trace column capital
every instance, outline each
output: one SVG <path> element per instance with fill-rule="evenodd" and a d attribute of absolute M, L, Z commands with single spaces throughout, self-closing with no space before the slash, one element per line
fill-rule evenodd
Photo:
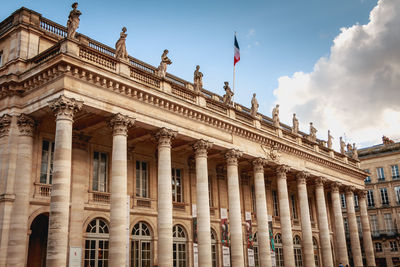
<path fill-rule="evenodd" d="M 171 146 L 171 141 L 176 137 L 177 133 L 177 131 L 176 131 L 162 127 L 162 128 L 153 133 L 153 137 L 157 140 L 159 145 L 164 146 Z"/>
<path fill-rule="evenodd" d="M 264 165 L 266 164 L 267 160 L 263 158 L 259 157 L 259 158 L 254 159 L 252 162 L 254 169 L 254 173 L 263 173 L 264 171 Z"/>
<path fill-rule="evenodd" d="M 297 182 L 299 184 L 306 184 L 307 179 L 311 176 L 310 175 L 309 173 L 304 171 L 301 171 L 296 174 Z"/>
<path fill-rule="evenodd" d="M 75 98 L 69 98 L 63 95 L 60 95 L 59 97 L 48 102 L 50 108 L 56 116 L 56 120 L 61 119 L 73 121 L 73 118 L 76 112 L 80 111 L 82 107 L 83 103 L 83 101 L 79 101 L 74 99 Z"/>
<path fill-rule="evenodd" d="M 331 191 L 335 193 L 339 193 L 340 189 L 341 185 L 342 187 L 341 183 L 337 182 L 332 182 L 331 185 Z"/>
<path fill-rule="evenodd" d="M 355 192 L 358 196 L 360 200 L 363 199 L 365 199 L 367 194 L 367 191 L 365 190 L 358 189 L 360 190 L 356 190 Z"/>
<path fill-rule="evenodd" d="M 290 167 L 286 165 L 280 165 L 276 168 L 276 172 L 278 176 L 278 177 L 286 179 L 286 173 L 290 171 Z"/>
<path fill-rule="evenodd" d="M 118 135 L 122 135 L 126 136 L 129 128 L 132 127 L 135 121 L 135 119 L 130 117 L 126 115 L 120 114 L 122 113 L 118 113 L 114 115 L 113 115 L 111 119 L 108 122 L 109 128 L 110 126 L 113 130 L 113 134 L 114 136 Z"/>
<path fill-rule="evenodd" d="M 236 149 L 230 149 L 225 153 L 225 157 L 227 160 L 227 164 L 230 165 L 237 165 L 238 163 L 238 158 L 242 157 L 243 153 L 240 151 Z"/>
<path fill-rule="evenodd" d="M 323 187 L 327 182 L 326 178 L 319 176 L 321 177 L 317 177 L 315 180 L 315 183 L 317 187 Z"/>
<path fill-rule="evenodd" d="M 23 113 L 19 115 L 17 119 L 17 124 L 21 136 L 28 136 L 32 137 L 35 129 L 36 124 L 33 118 Z"/>
<path fill-rule="evenodd" d="M 192 146 L 195 152 L 195 156 L 198 157 L 207 157 L 207 150 L 211 148 L 212 146 L 212 142 L 206 141 L 208 140 L 201 139 L 197 141 L 196 141 Z"/>
<path fill-rule="evenodd" d="M 5 114 L 0 117 L 0 138 L 9 134 L 10 127 L 11 123 L 12 116 L 7 114 Z"/>
<path fill-rule="evenodd" d="M 350 195 L 350 196 L 354 194 L 355 188 L 354 186 L 345 186 L 344 189 L 345 187 L 345 191 L 346 195 Z"/>

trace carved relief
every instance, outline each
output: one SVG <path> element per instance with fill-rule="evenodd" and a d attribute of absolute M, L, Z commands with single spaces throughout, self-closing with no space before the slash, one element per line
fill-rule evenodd
<path fill-rule="evenodd" d="M 300 173 L 299 171 L 296 175 L 298 185 L 299 184 L 306 184 L 306 182 L 310 175 L 309 173 L 302 171 Z"/>
<path fill-rule="evenodd" d="M 153 134 L 154 138 L 158 141 L 159 146 L 171 146 L 171 141 L 176 137 L 177 133 L 178 132 L 166 128 L 164 127 L 157 131 Z"/>
<path fill-rule="evenodd" d="M 356 192 L 357 196 L 358 194 L 359 200 L 364 199 L 366 198 L 367 192 L 366 190 L 357 190 Z"/>
<path fill-rule="evenodd" d="M 341 185 L 341 183 L 337 182 L 332 182 L 331 185 L 331 191 L 335 193 L 339 193 Z"/>
<path fill-rule="evenodd" d="M 49 106 L 55 115 L 57 120 L 60 119 L 64 119 L 73 121 L 73 118 L 76 112 L 80 111 L 82 107 L 83 103 L 83 101 L 79 101 L 74 99 L 75 98 L 69 98 L 63 95 L 62 95 L 57 98 L 48 102 Z"/>
<path fill-rule="evenodd" d="M 353 186 L 346 186 L 345 189 L 346 195 L 348 195 L 353 196 L 355 189 L 355 187 Z"/>
<path fill-rule="evenodd" d="M 80 18 L 78 17 L 82 14 L 78 9 L 77 11 L 78 3 L 74 2 L 72 5 L 73 10 L 71 10 L 68 18 L 67 25 L 67 37 L 70 38 L 75 38 L 77 28 L 79 27 Z"/>
<path fill-rule="evenodd" d="M 315 179 L 315 183 L 317 187 L 323 187 L 327 180 L 323 177 L 318 177 Z"/>
<path fill-rule="evenodd" d="M 212 147 L 212 143 L 208 141 L 201 139 L 197 141 L 193 144 L 193 148 L 195 151 L 196 157 L 207 157 L 207 150 L 211 148 Z"/>
<path fill-rule="evenodd" d="M 21 136 L 30 136 L 32 137 L 34 132 L 36 123 L 35 122 L 31 117 L 25 114 L 20 114 L 18 117 L 17 122 L 18 128 Z"/>
<path fill-rule="evenodd" d="M 230 149 L 225 153 L 225 157 L 227 160 L 227 164 L 230 165 L 237 165 L 238 163 L 238 158 L 242 157 L 243 153 L 240 151 L 236 149 Z"/>
<path fill-rule="evenodd" d="M 262 158 L 257 158 L 253 160 L 252 163 L 254 167 L 254 172 L 257 173 L 261 172 L 262 174 L 264 171 L 264 166 L 266 163 L 266 159 Z"/>
<path fill-rule="evenodd" d="M 4 114 L 4 115 L 0 117 L 0 137 L 2 137 L 8 135 L 9 133 L 11 122 L 12 116 L 8 115 L 9 114 Z"/>
<path fill-rule="evenodd" d="M 120 113 L 117 113 L 110 119 L 108 123 L 109 125 L 113 130 L 113 135 L 125 135 L 126 137 L 129 128 L 132 127 L 135 121 L 135 119 L 128 116 L 124 115 Z"/>
<path fill-rule="evenodd" d="M 281 165 L 277 167 L 276 171 L 278 178 L 281 178 L 285 179 L 287 178 L 286 173 L 290 171 L 290 167 L 286 165 Z"/>

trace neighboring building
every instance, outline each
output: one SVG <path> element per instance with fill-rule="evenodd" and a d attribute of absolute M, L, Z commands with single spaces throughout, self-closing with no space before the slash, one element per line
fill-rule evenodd
<path fill-rule="evenodd" d="M 400 164 L 400 142 L 394 143 L 384 137 L 382 144 L 358 150 L 361 168 L 370 174 L 365 180 L 367 195 L 367 203 L 376 260 L 379 266 L 400 266 L 400 245 L 399 241 L 400 237 L 400 174 L 399 170 Z"/>
<path fill-rule="evenodd" d="M 339 190 L 346 191 L 346 202 L 354 203 L 354 194 L 363 196 L 365 172 L 360 169 L 358 161 L 326 147 L 326 142 L 315 138 L 315 127 L 309 135 L 279 122 L 277 112 L 272 119 L 248 108 L 231 102 L 227 85 L 225 98 L 165 72 L 170 61 L 165 50 L 160 67 L 156 68 L 126 55 L 123 30 L 117 51 L 73 30 L 79 20 L 70 21 L 68 29 L 31 10 L 20 8 L 0 24 L 0 266 L 43 266 L 52 267 L 69 266 L 101 267 L 112 266 L 193 266 L 197 258 L 200 266 L 222 266 L 223 261 L 232 261 L 232 266 L 263 266 L 271 259 L 278 266 L 337 266 L 339 262 L 348 263 L 347 251 Z M 352 256 L 358 267 L 361 263 L 360 239 L 354 209 L 348 208 Z M 363 227 L 363 242 L 369 266 L 374 266 L 373 248 L 368 227 Z M 362 225 L 369 225 L 365 198 L 359 198 Z M 274 239 L 274 251 L 270 252 L 270 238 Z M 71 17 L 80 14 L 75 5 Z M 203 76 L 197 73 L 197 81 Z"/>

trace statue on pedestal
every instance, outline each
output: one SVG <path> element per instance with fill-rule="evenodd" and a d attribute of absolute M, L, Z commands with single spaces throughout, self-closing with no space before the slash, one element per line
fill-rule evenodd
<path fill-rule="evenodd" d="M 122 30 L 121 34 L 120 32 L 120 37 L 118 41 L 116 43 L 116 48 L 115 57 L 118 59 L 128 60 L 128 54 L 126 48 L 126 43 L 125 45 L 127 35 L 126 32 L 127 31 L 126 27 L 123 27 Z"/>
<path fill-rule="evenodd" d="M 329 149 L 332 149 L 332 140 L 334 139 L 330 134 L 330 130 L 328 130 L 328 139 L 327 144 Z"/>
<path fill-rule="evenodd" d="M 273 109 L 272 114 L 273 124 L 274 126 L 279 128 L 280 127 L 279 110 L 279 104 L 277 104 Z"/>
<path fill-rule="evenodd" d="M 310 133 L 309 138 L 310 136 L 310 141 L 316 142 L 317 136 L 316 138 L 317 129 L 314 127 L 312 122 L 310 122 Z"/>
<path fill-rule="evenodd" d="M 349 142 L 347 145 L 347 151 L 348 153 L 352 153 L 352 151 L 353 149 L 351 144 Z"/>
<path fill-rule="evenodd" d="M 352 152 L 352 157 L 354 160 L 358 160 L 358 153 L 355 143 L 353 143 Z"/>
<path fill-rule="evenodd" d="M 297 134 L 299 130 L 299 123 L 295 113 L 293 115 L 293 120 L 292 118 L 293 124 L 292 129 L 292 133 Z"/>
<path fill-rule="evenodd" d="M 167 55 L 169 51 L 166 48 L 161 56 L 161 61 L 159 66 L 157 70 L 158 77 L 165 78 L 166 74 L 167 68 L 168 65 L 172 64 L 172 62 L 168 57 Z"/>
<path fill-rule="evenodd" d="M 77 28 L 79 27 L 79 23 L 80 21 L 79 17 L 82 13 L 78 10 L 77 11 L 78 3 L 76 2 L 72 4 L 72 6 L 73 10 L 71 10 L 68 18 L 67 25 L 67 37 L 70 38 L 75 38 Z"/>
<path fill-rule="evenodd" d="M 345 154 L 345 149 L 346 145 L 341 136 L 340 138 L 340 152 L 341 154 Z"/>
<path fill-rule="evenodd" d="M 194 73 L 194 91 L 198 93 L 200 93 L 203 86 L 202 77 L 203 79 L 203 73 L 199 71 L 200 67 L 198 64 Z"/>
<path fill-rule="evenodd" d="M 258 112 L 259 105 L 257 99 L 256 100 L 256 95 L 254 92 L 251 102 L 251 110 L 250 112 L 251 116 L 256 117 Z"/>
<path fill-rule="evenodd" d="M 224 94 L 223 98 L 223 102 L 227 105 L 233 105 L 232 100 L 232 98 L 234 94 L 230 88 L 229 86 L 229 82 L 225 81 L 224 83 L 224 87 L 223 87 L 226 93 Z"/>

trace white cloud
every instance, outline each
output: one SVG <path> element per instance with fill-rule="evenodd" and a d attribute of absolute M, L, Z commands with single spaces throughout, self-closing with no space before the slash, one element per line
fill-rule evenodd
<path fill-rule="evenodd" d="M 371 11 L 369 24 L 363 25 L 356 24 L 348 28 L 342 28 L 340 34 L 335 38 L 328 57 L 321 57 L 314 66 L 313 71 L 309 73 L 297 72 L 290 76 L 279 77 L 279 86 L 274 92 L 276 102 L 281 104 L 281 121 L 291 122 L 292 113 L 296 113 L 301 123 L 301 129 L 308 132 L 308 123 L 312 120 L 319 131 L 318 136 L 326 140 L 328 128 L 335 135 L 337 144 L 339 137 L 345 133 L 351 142 L 356 142 L 362 146 L 380 143 L 383 134 L 393 138 L 400 138 L 400 132 L 400 6 L 398 0 L 380 0 L 375 8 Z"/>
<path fill-rule="evenodd" d="M 246 36 L 248 38 L 249 38 L 255 35 L 255 29 L 250 29 Z"/>

